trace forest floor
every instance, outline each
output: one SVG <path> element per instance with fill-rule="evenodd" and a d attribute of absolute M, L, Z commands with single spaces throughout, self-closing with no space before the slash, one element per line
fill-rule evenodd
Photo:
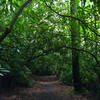
<path fill-rule="evenodd" d="M 36 80 L 34 85 L 31 87 L 26 87 L 28 88 L 23 87 L 19 87 L 12 89 L 8 90 L 5 92 L 0 94 L 0 100 L 93 100 L 91 95 L 87 92 L 88 93 L 78 94 L 74 94 L 71 92 L 73 89 L 73 87 L 71 86 L 67 86 L 60 82 L 55 75 L 51 76 L 42 76 L 37 79 L 39 80 Z"/>

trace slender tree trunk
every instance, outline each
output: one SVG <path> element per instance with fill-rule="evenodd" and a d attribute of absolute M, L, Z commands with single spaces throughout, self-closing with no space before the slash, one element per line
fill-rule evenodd
<path fill-rule="evenodd" d="M 73 49 L 72 50 L 72 66 L 73 78 L 73 82 L 74 88 L 77 92 L 78 91 L 81 89 L 81 82 L 79 68 L 79 52 Z M 72 47 L 78 48 L 79 46 L 79 26 L 78 21 L 77 21 L 73 19 L 71 19 L 71 35 L 72 43 Z M 73 16 L 76 15 L 76 0 L 71 0 L 71 13 Z"/>
<path fill-rule="evenodd" d="M 95 48 L 95 54 L 97 58 L 97 53 L 98 55 L 97 51 L 98 45 L 97 47 L 97 43 L 96 41 Z M 96 15 L 94 13 L 94 17 L 95 23 L 94 24 L 95 28 L 97 28 L 96 23 L 97 25 L 96 19 Z M 98 41 L 98 38 L 95 34 L 95 40 Z M 95 6 L 95 8 L 96 8 L 96 7 Z"/>
<path fill-rule="evenodd" d="M 22 12 L 23 10 L 32 0 L 26 0 L 18 10 L 15 14 L 10 23 L 4 32 L 0 37 L 0 43 L 4 40 L 11 31 L 11 30 L 13 27 L 19 16 Z"/>

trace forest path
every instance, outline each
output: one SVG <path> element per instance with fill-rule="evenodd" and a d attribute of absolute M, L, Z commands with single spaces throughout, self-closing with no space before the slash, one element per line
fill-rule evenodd
<path fill-rule="evenodd" d="M 0 100 L 92 100 L 88 94 L 84 94 L 78 95 L 80 94 L 76 95 L 69 92 L 74 88 L 70 86 L 67 86 L 63 84 L 58 80 L 57 79 L 55 75 L 52 76 L 43 76 L 39 77 L 39 78 L 32 87 L 26 88 L 16 88 L 13 90 L 7 91 L 7 93 L 3 94 L 0 95 Z"/>

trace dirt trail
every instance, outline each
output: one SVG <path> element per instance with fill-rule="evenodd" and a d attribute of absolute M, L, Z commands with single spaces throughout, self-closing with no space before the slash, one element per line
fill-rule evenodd
<path fill-rule="evenodd" d="M 8 93 L 2 94 L 0 96 L 0 100 L 92 100 L 88 94 L 76 95 L 69 92 L 73 89 L 73 87 L 64 85 L 58 80 L 57 80 L 56 76 L 43 76 L 38 79 L 40 80 L 37 80 L 33 86 L 28 88 L 16 88 L 11 91 L 12 90 L 8 91 L 6 92 Z"/>

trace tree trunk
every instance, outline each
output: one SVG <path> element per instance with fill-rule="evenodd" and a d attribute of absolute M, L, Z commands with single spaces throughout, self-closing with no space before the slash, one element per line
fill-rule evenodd
<path fill-rule="evenodd" d="M 18 10 L 15 14 L 10 23 L 4 32 L 0 37 L 0 43 L 4 40 L 11 31 L 11 30 L 13 27 L 19 16 L 22 12 L 24 8 L 29 4 L 27 3 L 29 3 L 33 0 L 26 0 Z"/>
<path fill-rule="evenodd" d="M 79 52 L 73 49 L 72 50 L 72 65 L 73 79 L 73 83 L 75 91 L 79 91 L 81 88 L 81 82 L 79 68 Z M 75 48 L 79 48 L 79 39 L 80 41 L 79 32 L 79 25 L 78 21 L 77 21 L 73 19 L 71 19 L 71 35 L 72 47 Z M 71 13 L 74 17 L 76 14 L 76 0 L 71 0 Z"/>

